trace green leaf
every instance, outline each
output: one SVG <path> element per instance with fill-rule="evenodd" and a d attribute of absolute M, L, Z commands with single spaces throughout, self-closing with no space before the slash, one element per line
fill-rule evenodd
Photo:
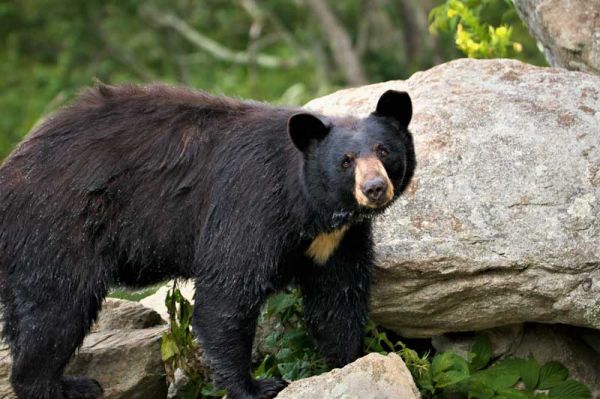
<path fill-rule="evenodd" d="M 532 393 L 528 392 L 526 392 L 513 388 L 504 388 L 496 391 L 496 398 L 501 397 L 507 399 L 529 399 L 533 397 Z"/>
<path fill-rule="evenodd" d="M 553 361 L 555 362 L 549 362 L 542 366 L 540 370 L 539 381 L 537 389 L 544 390 L 552 388 L 567 379 L 569 372 L 561 363 Z"/>
<path fill-rule="evenodd" d="M 438 374 L 436 381 L 436 388 L 444 388 L 455 384 L 468 378 L 469 376 L 468 372 L 460 371 L 455 371 L 451 370 Z"/>
<path fill-rule="evenodd" d="M 275 356 L 278 361 L 289 360 L 287 359 L 293 358 L 293 351 L 289 348 L 281 348 L 277 353 Z"/>
<path fill-rule="evenodd" d="M 431 393 L 435 392 L 435 389 L 432 382 L 430 376 L 429 378 L 423 377 L 419 377 L 415 379 L 415 382 L 421 393 L 425 393 L 423 397 L 430 397 L 426 393 Z"/>
<path fill-rule="evenodd" d="M 471 370 L 475 371 L 483 368 L 489 363 L 492 351 L 491 343 L 488 337 L 482 334 L 478 334 L 474 343 L 471 350 L 474 356 L 471 362 Z"/>
<path fill-rule="evenodd" d="M 209 383 L 204 386 L 201 391 L 201 394 L 205 396 L 212 397 L 223 397 L 226 393 L 225 389 L 220 389 L 216 388 L 213 384 Z"/>
<path fill-rule="evenodd" d="M 282 313 L 286 310 L 291 307 L 295 304 L 296 298 L 292 295 L 288 293 L 279 293 L 270 298 L 267 311 L 268 315 L 272 315 Z"/>
<path fill-rule="evenodd" d="M 264 339 L 264 344 L 269 348 L 274 348 L 277 344 L 281 334 L 276 331 L 271 333 Z"/>
<path fill-rule="evenodd" d="M 166 333 L 162 336 L 161 346 L 161 350 L 162 360 L 165 362 L 175 356 L 180 354 L 180 351 L 175 342 L 171 337 L 171 336 Z"/>
<path fill-rule="evenodd" d="M 464 358 L 452 352 L 444 352 L 438 354 L 433 358 L 432 365 L 432 372 L 434 376 L 448 370 L 465 370 L 468 374 L 468 365 Z"/>
<path fill-rule="evenodd" d="M 515 370 L 519 370 L 525 365 L 526 361 L 525 359 L 513 358 L 506 358 L 496 362 L 493 366 L 493 368 L 501 368 Z"/>
<path fill-rule="evenodd" d="M 528 390 L 534 390 L 538 384 L 540 373 L 540 367 L 536 360 L 530 357 L 520 366 L 520 375 L 523 382 Z"/>
<path fill-rule="evenodd" d="M 468 398 L 487 399 L 493 398 L 495 394 L 495 390 L 481 381 L 475 379 L 471 377 L 468 379 L 459 383 L 456 387 L 456 391 L 462 393 L 467 394 Z"/>
<path fill-rule="evenodd" d="M 305 329 L 298 328 L 289 331 L 284 334 L 281 338 L 281 345 L 286 346 L 297 344 L 306 344 L 310 342 L 309 340 L 308 342 L 304 339 L 307 337 Z"/>
<path fill-rule="evenodd" d="M 464 358 L 452 352 L 444 352 L 435 356 L 433 359 L 431 368 L 432 372 L 432 378 L 436 387 L 446 387 L 463 380 L 469 377 L 469 368 L 467 363 Z"/>
<path fill-rule="evenodd" d="M 549 392 L 549 398 L 558 399 L 587 399 L 591 398 L 591 393 L 589 388 L 583 384 L 577 381 L 573 380 L 568 380 L 560 383 L 551 388 Z"/>
<path fill-rule="evenodd" d="M 516 384 L 520 377 L 518 371 L 514 369 L 510 369 L 502 367 L 492 367 L 492 368 L 479 371 L 473 374 L 472 378 L 475 380 L 480 382 L 497 390 L 499 389 L 511 387 Z"/>
<path fill-rule="evenodd" d="M 278 363 L 277 367 L 281 375 L 284 379 L 293 381 L 301 378 L 300 373 L 300 362 L 287 362 L 285 363 Z"/>

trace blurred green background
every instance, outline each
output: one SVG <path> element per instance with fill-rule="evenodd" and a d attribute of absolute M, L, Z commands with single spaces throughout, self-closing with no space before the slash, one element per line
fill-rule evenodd
<path fill-rule="evenodd" d="M 96 79 L 108 84 L 160 81 L 193 87 L 211 92 L 279 103 L 299 104 L 342 87 L 409 77 L 414 72 L 464 55 L 455 48 L 455 32 L 458 20 L 441 7 L 435 35 L 430 32 L 428 16 L 434 7 L 450 3 L 450 0 L 359 0 L 337 1 L 313 0 L 39 0 L 0 0 L 0 159 L 4 158 L 21 138 L 42 118 L 66 103 L 83 87 L 93 85 Z M 514 56 L 530 63 L 544 64 L 544 59 L 516 14 L 509 0 L 459 0 L 467 7 L 473 8 L 482 22 L 496 26 L 503 23 L 511 27 L 513 40 L 522 44 L 523 50 Z"/>

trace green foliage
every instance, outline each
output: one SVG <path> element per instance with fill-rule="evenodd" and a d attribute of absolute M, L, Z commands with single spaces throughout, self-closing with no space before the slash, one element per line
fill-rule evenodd
<path fill-rule="evenodd" d="M 181 293 L 177 286 L 176 280 L 167 294 L 165 301 L 169 316 L 169 330 L 163 334 L 161 345 L 161 353 L 169 383 L 174 382 L 175 371 L 180 368 L 189 380 L 185 386 L 178 389 L 177 399 L 192 399 L 210 397 L 222 397 L 226 392 L 215 389 L 210 380 L 210 370 L 202 365 L 200 348 L 194 338 L 191 328 L 191 323 L 193 312 L 193 306 Z"/>
<path fill-rule="evenodd" d="M 494 0 L 447 0 L 444 4 L 433 9 L 430 14 L 430 28 L 433 33 L 440 31 L 449 31 L 454 32 L 456 47 L 471 58 L 491 58 L 512 56 L 522 51 L 522 44 L 512 40 L 512 28 L 504 24 L 496 27 L 481 21 L 481 14 L 484 7 Z M 508 1 L 506 4 L 513 5 Z"/>
<path fill-rule="evenodd" d="M 303 323 L 303 310 L 299 290 L 295 289 L 275 295 L 269 300 L 261 317 L 261 322 L 273 327 L 272 332 L 267 335 L 264 342 L 264 357 L 254 372 L 255 377 L 259 378 L 268 377 L 280 377 L 291 381 L 319 374 L 327 370 L 325 363 L 317 351 L 312 340 L 305 330 Z"/>
<path fill-rule="evenodd" d="M 429 14 L 430 31 L 435 34 L 440 32 L 453 34 L 456 47 L 470 58 L 504 58 L 508 57 L 517 58 L 541 65 L 546 64 L 537 47 L 535 40 L 531 38 L 515 11 L 512 1 L 508 0 L 445 0 L 443 4 L 433 9 Z"/>
<path fill-rule="evenodd" d="M 385 331 L 369 320 L 364 340 L 364 351 L 384 354 L 395 352 L 401 356 L 411 373 L 424 399 L 440 399 L 445 397 L 476 399 L 587 399 L 591 398 L 590 390 L 579 382 L 568 378 L 568 370 L 558 362 L 549 362 L 541 366 L 532 357 L 525 359 L 509 358 L 493 361 L 491 342 L 483 335 L 477 336 L 471 349 L 465 358 L 453 352 L 440 352 L 431 357 L 429 353 L 420 354 L 400 341 L 393 342 Z M 291 381 L 316 375 L 328 370 L 304 327 L 302 302 L 299 290 L 289 289 L 271 297 L 265 307 L 259 324 L 270 331 L 259 345 L 259 359 L 254 369 L 254 378 L 280 377 Z M 182 368 L 190 378 L 190 382 L 179 397 L 185 399 L 199 397 L 221 397 L 225 392 L 216 390 L 210 382 L 210 371 L 199 367 L 197 343 L 192 339 L 190 326 L 192 307 L 174 285 L 166 300 L 171 325 L 170 332 L 163 337 L 162 350 L 168 377 L 171 381 L 175 369 Z"/>
<path fill-rule="evenodd" d="M 287 104 L 302 104 L 310 99 L 349 84 L 331 49 L 333 45 L 318 19 L 304 1 L 246 0 L 235 2 L 216 0 L 147 0 L 143 2 L 135 0 L 5 0 L 0 3 L 0 99 L 0 158 L 4 157 L 20 139 L 38 123 L 71 100 L 84 87 L 91 86 L 96 79 L 108 84 L 128 82 L 145 83 L 158 80 L 206 90 L 210 92 Z M 430 35 L 422 19 L 439 0 L 372 1 L 354 0 L 339 2 L 328 0 L 327 4 L 349 40 L 368 81 L 373 82 L 405 78 L 416 72 L 461 55 L 449 44 L 454 40 L 450 34 Z M 536 64 L 541 56 L 516 16 L 501 0 L 486 1 L 480 15 L 482 24 L 511 26 L 511 37 L 524 45 L 518 57 Z M 504 30 L 492 32 L 500 42 L 505 36 Z M 212 43 L 211 52 L 198 40 Z M 267 57 L 269 62 L 258 62 L 260 57 Z"/>
<path fill-rule="evenodd" d="M 379 331 L 374 324 L 370 323 L 367 330 L 366 347 L 379 352 L 395 351 L 401 355 L 414 378 L 423 398 L 445 398 L 451 395 L 460 395 L 470 399 L 516 399 L 545 398 L 554 399 L 563 398 L 578 399 L 591 398 L 590 390 L 579 382 L 567 379 L 568 371 L 559 362 L 550 362 L 541 367 L 533 358 L 523 359 L 508 358 L 491 363 L 491 344 L 485 336 L 478 335 L 466 359 L 452 352 L 442 352 L 437 354 L 429 361 L 427 354 L 420 356 L 400 342 L 392 343 L 384 332 Z"/>

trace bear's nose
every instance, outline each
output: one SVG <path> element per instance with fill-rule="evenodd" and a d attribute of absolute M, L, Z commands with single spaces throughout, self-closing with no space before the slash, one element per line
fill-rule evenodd
<path fill-rule="evenodd" d="M 376 202 L 380 201 L 385 192 L 387 188 L 387 184 L 385 180 L 381 177 L 377 177 L 367 181 L 363 184 L 361 188 L 365 196 L 372 202 Z"/>

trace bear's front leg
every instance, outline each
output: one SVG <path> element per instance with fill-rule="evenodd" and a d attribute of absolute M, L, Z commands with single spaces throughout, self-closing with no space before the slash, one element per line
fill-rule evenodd
<path fill-rule="evenodd" d="M 231 399 L 270 399 L 275 397 L 279 391 L 286 387 L 287 383 L 281 379 L 270 379 L 254 380 L 251 376 L 251 353 L 260 307 L 265 299 L 259 290 L 254 290 L 249 287 L 237 286 L 222 287 L 217 284 L 204 284 L 197 281 L 196 288 L 193 323 L 194 331 L 201 342 L 204 353 L 212 369 L 216 386 L 227 389 L 227 397 Z M 240 280 L 231 282 L 235 286 Z"/>
<path fill-rule="evenodd" d="M 319 350 L 331 367 L 343 367 L 363 354 L 363 343 L 364 329 L 368 316 L 368 303 L 373 265 L 370 227 L 367 223 L 351 227 L 336 250 L 325 264 L 315 264 L 307 265 L 308 269 L 298 273 L 298 280 L 302 290 L 306 324 Z"/>

